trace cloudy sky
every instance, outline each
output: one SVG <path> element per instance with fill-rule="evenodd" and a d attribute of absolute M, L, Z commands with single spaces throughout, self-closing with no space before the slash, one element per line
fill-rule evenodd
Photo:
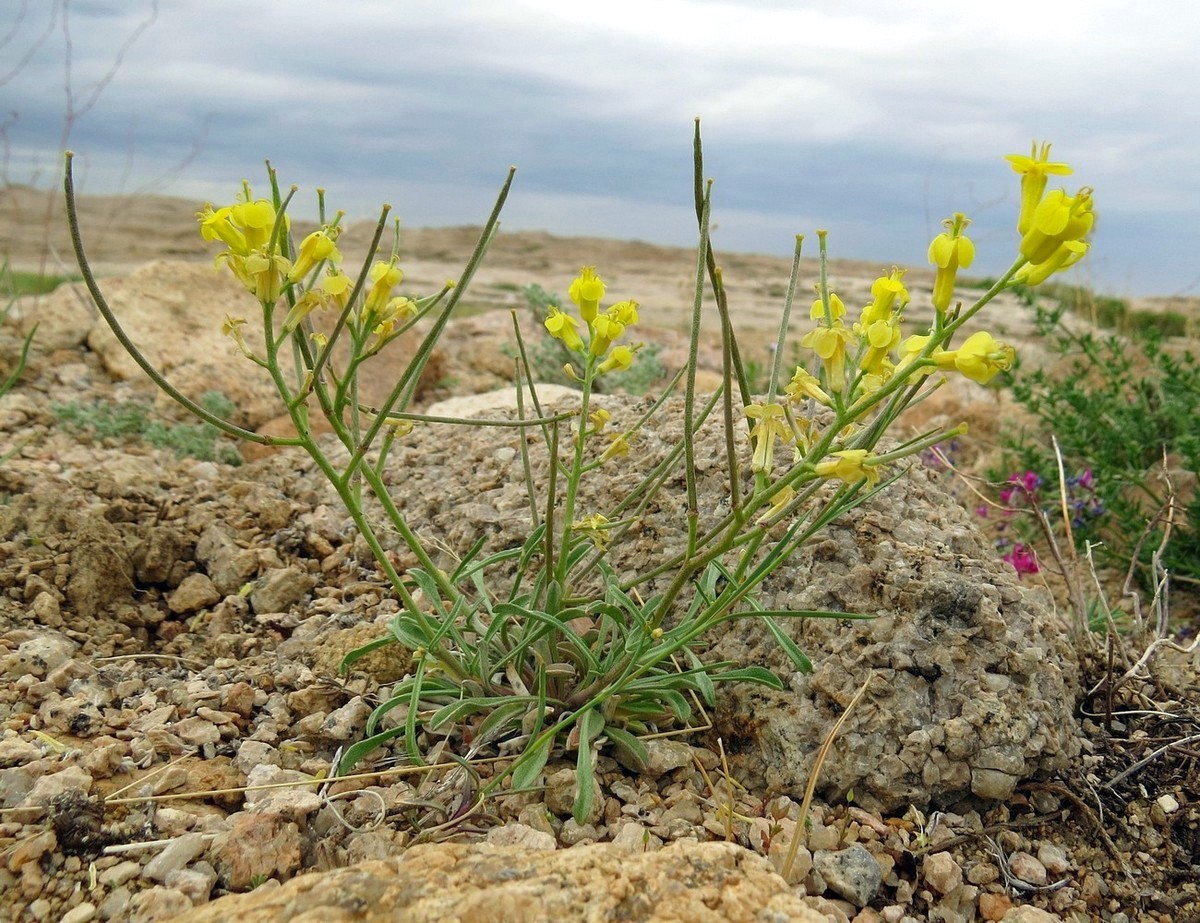
<path fill-rule="evenodd" d="M 1076 171 L 1064 184 L 1094 186 L 1099 220 L 1092 253 L 1073 279 L 1115 294 L 1200 294 L 1200 5 L 1188 0 L 1011 0 L 1005 4 L 874 0 L 615 0 L 593 4 L 553 0 L 340 0 L 336 3 L 256 0 L 2 0 L 0 6 L 0 119 L 4 180 L 45 185 L 57 182 L 60 149 L 71 146 L 85 192 L 155 192 L 224 201 L 270 157 L 285 183 L 328 188 L 330 202 L 357 218 L 372 216 L 385 200 L 412 226 L 481 223 L 510 164 L 519 168 L 504 226 L 682 244 L 693 243 L 691 122 L 702 117 L 707 173 L 715 179 L 715 245 L 725 249 L 790 254 L 795 234 L 828 227 L 833 255 L 918 265 L 944 217 L 961 210 L 974 220 L 978 275 L 1000 271 L 1014 255 L 1018 179 L 1002 158 L 1045 138 Z"/>

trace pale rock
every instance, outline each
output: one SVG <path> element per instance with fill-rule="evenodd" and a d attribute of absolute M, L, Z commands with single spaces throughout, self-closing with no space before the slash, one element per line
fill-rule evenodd
<path fill-rule="evenodd" d="M 1043 843 L 1038 846 L 1037 858 L 1049 874 L 1061 875 L 1069 871 L 1072 866 L 1066 851 L 1060 845 L 1048 843 Z"/>
<path fill-rule="evenodd" d="M 346 851 L 347 864 L 353 864 L 365 861 L 385 859 L 402 851 L 396 842 L 390 831 L 370 831 L 358 835 L 349 841 Z"/>
<path fill-rule="evenodd" d="M 249 595 L 250 603 L 256 615 L 286 613 L 309 593 L 317 582 L 317 578 L 293 566 L 287 567 L 270 569 L 264 574 Z"/>
<path fill-rule="evenodd" d="M 198 819 L 196 815 L 184 810 L 167 807 L 159 807 L 154 813 L 154 825 L 156 832 L 164 838 L 171 838 L 181 836 L 191 830 L 196 826 Z"/>
<path fill-rule="evenodd" d="M 248 739 L 241 742 L 233 762 L 234 766 L 246 775 L 250 775 L 255 768 L 262 765 L 279 767 L 281 760 L 281 756 L 276 748 L 262 741 Z"/>
<path fill-rule="evenodd" d="M 196 560 L 204 567 L 217 590 L 224 595 L 235 594 L 258 570 L 258 559 L 253 549 L 241 547 L 220 525 L 214 523 L 203 532 L 197 542 L 195 553 Z"/>
<path fill-rule="evenodd" d="M 693 766 L 692 748 L 682 741 L 666 739 L 655 739 L 643 742 L 648 752 L 648 763 L 645 770 L 646 774 L 653 778 L 657 778 L 677 769 Z"/>
<path fill-rule="evenodd" d="M 184 868 L 173 871 L 166 878 L 164 884 L 168 887 L 179 891 L 184 894 L 195 904 L 202 904 L 208 901 L 217 879 L 216 871 L 207 862 L 201 862 L 190 868 Z"/>
<path fill-rule="evenodd" d="M 649 829 L 636 821 L 627 821 L 620 828 L 612 839 L 613 846 L 631 853 L 637 853 L 655 851 L 663 848 L 663 840 L 651 833 Z"/>
<path fill-rule="evenodd" d="M 553 816 L 543 804 L 539 803 L 525 805 L 520 810 L 517 818 L 518 822 L 529 826 L 537 830 L 558 837 L 552 821 Z"/>
<path fill-rule="evenodd" d="M 545 805 L 548 809 L 558 816 L 568 816 L 572 814 L 577 790 L 575 769 L 565 768 L 552 773 L 546 777 Z M 603 813 L 605 801 L 598 780 L 592 778 L 593 796 L 591 807 L 583 822 L 593 825 L 599 821 Z"/>
<path fill-rule="evenodd" d="M 78 647 L 74 642 L 55 632 L 45 632 L 20 644 L 14 652 L 0 656 L 0 677 L 16 678 L 28 675 L 42 678 L 72 658 Z"/>
<path fill-rule="evenodd" d="M 978 905 L 979 913 L 983 920 L 989 923 L 998 923 L 1013 906 L 1012 901 L 1006 893 L 985 893 L 980 895 Z"/>
<path fill-rule="evenodd" d="M 579 825 L 573 818 L 568 817 L 564 822 L 557 837 L 564 846 L 574 846 L 586 841 L 594 842 L 599 840 L 599 833 L 596 827 L 591 824 Z"/>
<path fill-rule="evenodd" d="M 141 871 L 141 865 L 136 860 L 123 860 L 117 864 L 100 872 L 97 880 L 106 887 L 111 889 L 119 887 L 138 876 Z"/>
<path fill-rule="evenodd" d="M 821 851 L 814 852 L 814 866 L 824 880 L 827 888 L 859 907 L 866 906 L 878 891 L 882 883 L 882 870 L 872 854 L 860 844 L 855 844 L 837 852 Z"/>
<path fill-rule="evenodd" d="M 792 867 L 786 881 L 792 885 L 799 885 L 804 881 L 813 869 L 813 856 L 810 850 L 803 845 L 799 845 L 792 859 Z M 772 843 L 769 858 L 777 872 L 783 876 L 790 848 L 790 842 L 779 841 Z"/>
<path fill-rule="evenodd" d="M 971 771 L 971 793 L 979 797 L 991 800 L 1001 801 L 1011 796 L 1020 780 L 1018 776 L 1001 770 L 982 768 L 976 768 Z"/>
<path fill-rule="evenodd" d="M 1041 886 L 1047 884 L 1048 876 L 1046 867 L 1035 856 L 1023 851 L 1018 851 L 1009 858 L 1009 867 L 1012 874 L 1022 881 L 1035 886 Z"/>
<path fill-rule="evenodd" d="M 173 733 L 187 744 L 197 747 L 218 742 L 221 737 L 219 728 L 212 722 L 194 715 L 176 723 L 172 729 Z"/>
<path fill-rule="evenodd" d="M 809 848 L 815 852 L 819 850 L 830 851 L 836 850 L 840 843 L 840 831 L 835 827 L 818 823 L 814 823 L 808 833 L 806 841 Z"/>
<path fill-rule="evenodd" d="M 60 919 L 60 923 L 88 923 L 95 918 L 97 911 L 96 905 L 88 901 L 84 901 L 62 915 Z"/>
<path fill-rule="evenodd" d="M 301 867 L 303 846 L 297 826 L 277 815 L 266 815 L 255 813 L 243 813 L 236 816 L 229 831 L 217 837 L 211 845 L 208 854 L 223 886 L 235 891 L 248 889 L 255 879 L 273 877 L 288 878 Z"/>
<path fill-rule="evenodd" d="M 142 266 L 126 276 L 104 280 L 104 295 L 129 336 L 155 368 L 169 369 L 172 383 L 188 397 L 198 402 L 207 391 L 218 389 L 237 407 L 242 421 L 252 429 L 276 413 L 278 399 L 268 373 L 244 358 L 231 339 L 220 331 L 225 315 L 244 316 L 253 301 L 230 273 L 214 271 L 212 264 L 159 259 Z M 120 380 L 144 375 L 103 320 L 96 321 L 86 336 L 89 348 L 98 355 L 109 373 Z"/>
<path fill-rule="evenodd" d="M 93 784 L 93 779 L 85 770 L 77 766 L 69 766 L 64 769 L 51 775 L 42 776 L 36 780 L 26 799 L 27 803 L 32 805 L 43 806 L 69 792 L 81 794 L 89 793 Z"/>
<path fill-rule="evenodd" d="M 99 906 L 99 915 L 102 920 L 124 920 L 128 918 L 128 912 L 132 897 L 130 890 L 126 887 L 120 886 L 110 891 Z"/>
<path fill-rule="evenodd" d="M 962 868 L 949 852 L 938 852 L 927 855 L 924 859 L 922 865 L 922 873 L 925 881 L 935 892 L 945 895 L 962 884 L 963 880 Z"/>
<path fill-rule="evenodd" d="M 175 614 L 188 614 L 197 612 L 218 602 L 223 597 L 207 574 L 194 573 L 184 578 L 179 585 L 169 596 L 167 602 L 168 608 Z"/>
<path fill-rule="evenodd" d="M 321 735 L 331 740 L 344 741 L 361 736 L 367 719 L 373 708 L 360 696 L 355 696 L 343 706 L 329 713 L 321 727 Z"/>
<path fill-rule="evenodd" d="M 1169 815 L 1177 811 L 1180 806 L 1178 801 L 1171 794 L 1167 793 L 1160 796 L 1156 799 L 1156 804 L 1165 814 Z"/>
<path fill-rule="evenodd" d="M 534 851 L 554 851 L 558 847 L 554 835 L 520 823 L 512 823 L 491 828 L 486 835 L 486 842 L 490 845 L 501 847 L 518 847 L 522 849 Z"/>
<path fill-rule="evenodd" d="M 26 335 L 31 332 L 35 324 L 37 329 L 31 348 L 35 354 L 50 354 L 60 350 L 75 350 L 83 343 L 94 323 L 101 319 L 82 281 L 58 285 L 52 292 L 34 297 L 22 298 L 14 306 L 14 319 L 19 320 L 21 332 Z"/>
<path fill-rule="evenodd" d="M 517 410 L 516 386 L 479 394 L 454 397 L 431 404 L 425 412 L 431 416 L 462 418 L 475 418 Z M 556 384 L 538 383 L 536 389 L 538 399 L 544 409 L 553 408 L 562 411 L 579 405 L 582 396 L 579 390 Z M 527 413 L 531 407 L 531 397 L 527 385 L 523 385 L 523 398 Z M 602 403 L 608 396 L 593 395 L 593 403 Z"/>
<path fill-rule="evenodd" d="M 171 840 L 163 849 L 147 863 L 142 873 L 143 877 L 164 883 L 170 874 L 183 868 L 204 850 L 206 838 L 200 833 L 188 833 Z"/>
<path fill-rule="evenodd" d="M 317 793 L 313 776 L 296 770 L 286 770 L 272 764 L 264 763 L 252 768 L 247 774 L 246 784 L 248 788 L 245 801 L 246 810 L 265 815 L 278 815 L 287 819 L 297 821 L 319 810 L 322 805 L 322 799 Z M 282 783 L 299 783 L 292 787 L 264 788 Z"/>
<path fill-rule="evenodd" d="M 193 907 L 193 902 L 179 890 L 157 886 L 133 895 L 129 902 L 126 920 L 130 923 L 161 923 L 178 919 Z"/>
<path fill-rule="evenodd" d="M 16 737 L 11 737 L 0 741 L 0 767 L 13 767 L 36 760 L 41 758 L 43 754 L 42 749 L 35 743 Z"/>
<path fill-rule="evenodd" d="M 299 918 L 328 921 L 348 920 L 341 907 L 355 906 L 354 923 L 389 923 L 402 919 L 409 923 L 493 923 L 504 920 L 587 920 L 636 919 L 645 923 L 826 923 L 826 917 L 807 907 L 773 871 L 765 859 L 733 844 L 680 842 L 650 853 L 626 853 L 604 843 L 550 853 L 484 845 L 434 844 L 412 847 L 400 856 L 318 874 L 303 875 L 270 892 L 230 895 L 180 916 L 177 923 L 288 923 Z"/>
<path fill-rule="evenodd" d="M 1062 923 L 1062 918 L 1057 915 L 1029 905 L 1023 905 L 1010 909 L 1001 919 L 1002 923 Z"/>

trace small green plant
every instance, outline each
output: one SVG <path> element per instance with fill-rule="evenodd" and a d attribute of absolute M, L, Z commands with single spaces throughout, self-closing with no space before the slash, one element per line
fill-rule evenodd
<path fill-rule="evenodd" d="M 717 625 L 737 619 L 760 619 L 799 672 L 812 667 L 780 622 L 788 618 L 861 618 L 849 612 L 767 610 L 758 593 L 764 581 L 820 531 L 902 475 L 913 455 L 965 431 L 963 426 L 932 430 L 881 451 L 878 446 L 902 412 L 947 373 L 986 383 L 1013 364 L 1014 350 L 984 330 L 964 330 L 997 294 L 1014 284 L 1035 285 L 1084 256 L 1093 219 L 1091 190 L 1046 192 L 1047 177 L 1070 169 L 1049 161 L 1049 146 L 1008 158 L 1023 180 L 1016 258 L 1008 271 L 966 308 L 955 299 L 957 273 L 975 257 L 964 214 L 955 214 L 931 243 L 934 320 L 924 331 L 904 337 L 901 326 L 909 297 L 900 268 L 880 275 L 855 320 L 829 282 L 825 231 L 818 231 L 820 274 L 800 352 L 804 360 L 785 376 L 783 358 L 799 274 L 802 239 L 798 236 L 765 394 L 755 394 L 739 352 L 723 280 L 709 237 L 713 184 L 705 181 L 698 121 L 694 141 L 694 185 L 699 234 L 688 362 L 655 400 L 621 423 L 592 399 L 604 382 L 622 382 L 648 347 L 630 340 L 642 307 L 634 300 L 606 301 L 607 287 L 594 267 L 584 267 L 568 288 L 569 307 L 545 296 L 538 320 L 564 358 L 555 368 L 580 388 L 579 407 L 547 414 L 537 398 L 534 365 L 519 323 L 513 318 L 520 386 L 516 419 L 452 420 L 415 415 L 410 408 L 418 380 L 496 232 L 512 171 L 459 282 L 417 300 L 393 294 L 400 280 L 398 226 L 391 249 L 380 251 L 389 209 L 384 207 L 363 267 L 352 275 L 341 270 L 340 212 L 327 219 L 323 194 L 317 192 L 321 228 L 295 244 L 285 214 L 295 190 L 283 196 L 272 170 L 270 198 L 256 198 L 247 183 L 232 205 L 206 207 L 199 215 L 203 237 L 223 247 L 216 261 L 231 270 L 257 302 L 254 320 L 229 315 L 223 327 L 248 360 L 268 371 L 297 435 L 285 438 L 247 432 L 176 391 L 125 336 L 88 267 L 79 229 L 68 154 L 65 187 L 76 255 L 97 308 L 154 382 L 199 418 L 231 435 L 265 444 L 297 446 L 310 455 L 341 499 L 400 604 L 385 636 L 346 657 L 346 669 L 382 645 L 400 643 L 411 653 L 411 668 L 368 719 L 366 738 L 347 748 L 335 769 L 345 771 L 380 747 L 396 745 L 412 763 L 423 763 L 432 738 L 445 739 L 464 761 L 483 752 L 512 754 L 478 789 L 478 799 L 535 785 L 553 754 L 575 754 L 575 818 L 582 823 L 592 805 L 597 751 L 606 746 L 630 765 L 646 765 L 645 735 L 688 727 L 695 702 L 713 703 L 719 683 L 751 682 L 782 689 L 783 681 L 765 668 L 702 660 L 704 636 Z M 455 425 L 517 431 L 531 523 L 522 543 L 496 550 L 483 538 L 441 567 L 440 540 L 416 534 L 389 489 L 388 456 L 398 438 L 452 444 Z M 381 405 L 361 404 L 356 385 L 373 357 L 425 317 L 427 331 Z M 626 553 L 650 504 L 680 511 L 666 560 L 639 565 Z M 720 318 L 724 384 L 708 396 L 696 391 L 701 324 L 709 291 Z M 719 459 L 727 502 L 700 509 L 696 433 L 710 421 L 724 437 Z M 644 471 L 635 454 L 638 433 L 670 412 L 681 433 L 661 461 Z M 381 541 L 394 535 L 415 564 L 402 574 Z M 340 448 L 335 453 L 311 434 L 311 417 L 323 416 Z M 635 486 L 615 497 L 615 470 L 636 473 Z M 320 333 L 310 321 L 315 310 L 337 318 Z M 685 499 L 664 495 L 664 486 L 682 483 Z M 667 399 L 682 380 L 683 400 Z"/>
<path fill-rule="evenodd" d="M 12 270 L 6 262 L 0 270 L 0 298 L 7 299 L 10 303 L 13 299 L 27 295 L 35 295 L 46 294 L 53 291 L 64 282 L 78 281 L 79 276 L 71 276 Z"/>
<path fill-rule="evenodd" d="M 167 424 L 156 418 L 153 406 L 143 401 L 131 400 L 122 402 L 100 401 L 86 404 L 78 402 L 51 405 L 59 423 L 69 430 L 88 433 L 97 440 L 122 439 L 136 439 L 158 448 L 171 449 L 179 458 L 190 457 L 205 461 L 217 461 L 234 465 L 242 464 L 242 458 L 234 446 L 223 440 L 221 430 L 206 422 L 194 424 Z M 221 392 L 209 391 L 202 396 L 200 405 L 213 414 L 227 417 L 235 410 L 234 404 Z"/>
<path fill-rule="evenodd" d="M 1175 580 L 1194 581 L 1200 578 L 1200 498 L 1194 490 L 1170 503 L 1172 487 L 1163 478 L 1164 466 L 1194 483 L 1200 466 L 1200 363 L 1191 352 L 1171 350 L 1153 327 L 1127 337 L 1078 330 L 1063 323 L 1064 307 L 1037 309 L 1038 332 L 1052 348 L 1056 360 L 1045 367 L 1016 375 L 1012 384 L 1013 397 L 1032 415 L 1034 425 L 1005 433 L 1003 466 L 988 473 L 994 480 L 1007 481 L 1014 470 L 1038 484 L 1024 496 L 1036 498 L 1039 486 L 1058 484 L 1058 462 L 1051 439 L 1058 440 L 1069 490 L 1066 505 L 1058 489 L 1035 501 L 1053 509 L 1068 509 L 1076 547 L 1099 542 L 1097 560 L 1123 568 L 1134 559 L 1149 576 L 1150 555 L 1156 550 L 1170 522 L 1162 563 Z M 1087 496 L 1070 492 L 1073 479 L 1085 479 Z M 1088 509 L 1103 510 L 1105 515 L 1089 515 Z M 1156 523 L 1147 534 L 1147 521 Z"/>

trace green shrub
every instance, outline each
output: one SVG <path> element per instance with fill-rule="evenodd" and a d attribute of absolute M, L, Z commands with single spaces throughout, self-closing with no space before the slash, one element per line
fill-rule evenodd
<path fill-rule="evenodd" d="M 1128 337 L 1072 332 L 1062 322 L 1063 306 L 1051 311 L 1037 309 L 1038 331 L 1052 347 L 1057 360 L 1046 367 L 1013 376 L 1012 394 L 1036 420 L 1036 427 L 1006 433 L 1004 466 L 988 473 L 994 480 L 1007 481 L 1015 474 L 1036 474 L 1051 491 L 1043 498 L 1048 507 L 1059 508 L 1057 464 L 1050 436 L 1057 438 L 1068 475 L 1090 470 L 1096 496 L 1106 515 L 1083 517 L 1072 523 L 1076 545 L 1101 541 L 1098 559 L 1122 568 L 1135 558 L 1144 568 L 1165 534 L 1162 520 L 1147 526 L 1165 506 L 1170 491 L 1162 476 L 1164 457 L 1181 491 L 1162 563 L 1173 576 L 1194 581 L 1200 574 L 1200 501 L 1193 486 L 1200 467 L 1200 363 L 1191 352 L 1168 352 L 1157 327 L 1134 329 Z"/>
<path fill-rule="evenodd" d="M 233 445 L 220 439 L 219 429 L 207 423 L 187 424 L 167 424 L 155 418 L 153 405 L 143 401 L 132 400 L 122 402 L 101 401 L 87 404 L 78 402 L 51 405 L 57 420 L 71 431 L 90 433 L 95 440 L 139 440 L 155 447 L 173 450 L 178 458 L 190 457 L 205 461 L 216 461 L 239 466 L 243 459 Z M 221 392 L 211 391 L 204 394 L 200 403 L 212 413 L 228 416 L 235 409 L 234 404 Z"/>

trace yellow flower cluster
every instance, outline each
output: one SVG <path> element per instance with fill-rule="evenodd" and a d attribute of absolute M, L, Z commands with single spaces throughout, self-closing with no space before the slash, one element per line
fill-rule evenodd
<path fill-rule="evenodd" d="M 349 291 L 349 286 L 337 281 L 336 267 L 342 258 L 336 242 L 340 229 L 335 222 L 309 234 L 301 243 L 294 262 L 284 255 L 281 240 L 290 225 L 286 215 L 280 216 L 271 202 L 265 199 L 254 199 L 249 184 L 244 182 L 241 198 L 232 205 L 216 208 L 210 203 L 197 213 L 201 234 L 206 241 L 220 241 L 227 248 L 215 257 L 216 266 L 225 264 L 250 292 L 266 305 L 276 302 L 286 286 L 298 282 L 321 264 L 329 265 L 334 281 L 323 289 L 327 292 Z"/>
<path fill-rule="evenodd" d="M 551 306 L 544 324 L 548 332 L 572 351 L 581 354 L 589 364 L 595 363 L 595 374 L 626 370 L 632 365 L 635 355 L 641 344 L 630 345 L 616 345 L 628 327 L 638 324 L 638 302 L 630 300 L 615 303 L 601 314 L 600 305 L 607 287 L 592 267 L 583 267 L 579 275 L 570 285 L 568 294 L 577 307 L 588 334 L 586 345 L 579 329 L 579 320 L 555 306 Z"/>
<path fill-rule="evenodd" d="M 957 349 L 945 349 L 954 330 L 981 306 L 982 302 L 960 319 L 958 312 L 951 314 L 958 271 L 972 265 L 976 247 L 965 231 L 970 221 L 959 212 L 944 222 L 944 230 L 929 244 L 928 259 L 935 268 L 932 301 L 938 317 L 928 334 L 901 337 L 900 319 L 909 298 L 900 268 L 878 278 L 872 286 L 872 302 L 863 308 L 859 320 L 847 328 L 844 303 L 836 294 L 827 290 L 812 305 L 811 316 L 817 323 L 800 341 L 819 361 L 819 376 L 800 366 L 784 389 L 789 404 L 797 405 L 809 400 L 842 412 L 872 405 L 868 397 L 897 379 L 915 380 L 939 370 L 956 372 L 981 384 L 1013 366 L 1015 350 L 983 330 L 968 336 Z M 1070 175 L 1069 165 L 1050 161 L 1050 145 L 1034 142 L 1030 156 L 1010 155 L 1007 159 L 1021 178 L 1021 208 L 1017 223 L 1019 260 L 1004 278 L 1008 284 L 1036 285 L 1081 259 L 1090 245 L 1085 241 L 1094 224 L 1092 193 L 1086 186 L 1072 195 L 1063 190 L 1046 191 L 1049 175 Z M 782 404 L 748 406 L 754 452 L 752 467 L 761 474 L 770 470 L 775 440 L 802 442 L 789 412 Z M 815 464 L 815 474 L 854 483 L 865 477 L 867 484 L 877 484 L 879 460 L 864 449 L 841 449 Z"/>

